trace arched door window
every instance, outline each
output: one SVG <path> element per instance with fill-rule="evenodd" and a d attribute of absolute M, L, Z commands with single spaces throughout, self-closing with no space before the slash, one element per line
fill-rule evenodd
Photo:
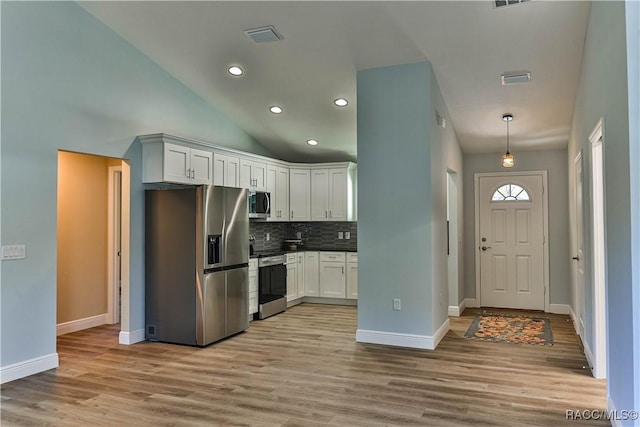
<path fill-rule="evenodd" d="M 529 201 L 531 200 L 527 191 L 522 187 L 516 184 L 509 183 L 502 185 L 496 189 L 493 195 L 491 200 L 495 202 L 506 201 Z"/>

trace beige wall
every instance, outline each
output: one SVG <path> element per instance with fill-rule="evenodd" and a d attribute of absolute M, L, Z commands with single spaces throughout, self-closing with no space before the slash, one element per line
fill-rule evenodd
<path fill-rule="evenodd" d="M 57 324 L 107 313 L 107 214 L 108 202 L 107 195 L 109 158 L 94 156 L 60 151 L 58 159 L 57 276 Z"/>

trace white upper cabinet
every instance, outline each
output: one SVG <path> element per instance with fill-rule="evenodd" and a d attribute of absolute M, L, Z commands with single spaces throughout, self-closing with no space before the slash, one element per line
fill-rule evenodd
<path fill-rule="evenodd" d="M 290 219 L 292 221 L 310 221 L 310 215 L 311 204 L 310 193 L 310 169 L 302 169 L 290 168 L 290 187 L 289 191 L 290 195 L 289 201 Z"/>
<path fill-rule="evenodd" d="M 266 163 L 240 158 L 240 187 L 256 191 L 266 191 L 266 170 L 267 168 Z"/>
<path fill-rule="evenodd" d="M 270 193 L 271 201 L 271 216 L 267 219 L 272 222 L 279 221 L 289 221 L 289 169 L 275 165 L 268 164 L 266 170 L 266 191 Z"/>
<path fill-rule="evenodd" d="M 351 166 L 346 167 L 323 169 L 315 169 L 311 170 L 311 221 L 352 221 L 356 220 L 355 210 L 356 206 L 355 191 L 355 170 Z"/>
<path fill-rule="evenodd" d="M 329 207 L 328 203 L 329 195 L 328 169 L 320 169 L 316 170 L 311 170 L 311 221 L 329 221 Z"/>
<path fill-rule="evenodd" d="M 240 158 L 217 153 L 214 153 L 213 158 L 214 165 L 213 166 L 213 184 L 228 187 L 239 187 Z"/>
<path fill-rule="evenodd" d="M 164 141 L 161 136 L 154 135 L 152 137 L 144 139 L 142 147 L 143 158 L 142 177 L 143 183 L 154 183 L 163 182 L 187 184 L 212 184 L 212 152 L 193 148 Z"/>

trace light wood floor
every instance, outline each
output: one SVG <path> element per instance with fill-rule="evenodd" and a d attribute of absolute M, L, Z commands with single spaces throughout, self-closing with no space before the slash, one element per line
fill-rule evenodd
<path fill-rule="evenodd" d="M 605 381 L 593 379 L 589 374 L 568 316 L 550 315 L 555 342 L 553 346 L 495 343 L 464 339 L 463 335 L 478 310 L 467 309 L 461 318 L 451 318 L 451 329 L 434 352 L 354 343 L 357 308 L 306 304 L 291 308 L 287 312 L 266 320 L 253 322 L 247 332 L 204 349 L 148 342 L 127 346 L 117 345 L 118 327 L 105 326 L 58 337 L 60 368 L 5 384 L 1 388 L 1 426 L 55 425 L 60 426 L 163 426 L 178 425 L 331 426 L 428 425 L 510 426 L 611 425 L 606 421 L 566 421 L 566 409 L 605 409 Z"/>

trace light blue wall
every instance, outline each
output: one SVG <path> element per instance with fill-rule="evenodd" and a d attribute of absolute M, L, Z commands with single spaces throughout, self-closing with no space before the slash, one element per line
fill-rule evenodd
<path fill-rule="evenodd" d="M 463 155 L 456 136 L 448 110 L 435 75 L 429 63 L 430 74 L 431 96 L 431 104 L 430 115 L 426 118 L 431 122 L 430 133 L 431 159 L 431 182 L 432 276 L 433 324 L 435 330 L 448 319 L 448 307 L 449 303 L 447 239 L 446 225 L 447 217 L 447 171 L 457 172 L 454 176 L 457 189 L 457 217 L 461 219 L 458 223 L 458 236 L 462 236 L 463 166 Z M 457 306 L 461 301 L 463 293 L 459 292 L 463 282 L 462 268 L 464 264 L 464 257 L 462 251 L 458 251 L 458 288 L 455 297 Z M 436 119 L 436 113 L 445 119 L 445 128 L 438 126 Z"/>
<path fill-rule="evenodd" d="M 358 72 L 358 133 L 359 229 L 359 296 L 358 329 L 432 336 L 445 320 L 448 295 L 446 261 L 446 168 L 461 170 L 461 153 L 453 129 L 436 129 L 435 108 L 448 119 L 448 113 L 429 63 L 417 63 L 366 70 Z M 402 311 L 392 311 L 392 301 L 395 297 L 402 299 Z"/>
<path fill-rule="evenodd" d="M 133 144 L 136 135 L 165 132 L 212 142 L 260 154 L 269 154 L 264 148 L 229 120 L 74 3 L 66 2 L 1 2 L 2 103 L 1 210 L 2 244 L 27 244 L 27 259 L 19 261 L 3 261 L 1 275 L 1 341 L 0 366 L 4 366 L 55 353 L 56 321 L 56 257 L 57 151 L 61 149 L 128 159 L 131 165 L 131 331 L 144 327 L 144 283 L 143 188 L 141 182 L 141 152 L 139 144 Z"/>
<path fill-rule="evenodd" d="M 431 231 L 431 149 L 429 144 L 431 121 L 430 89 L 430 67 L 426 62 L 359 71 L 357 77 L 358 110 L 357 119 L 358 176 L 359 292 L 358 329 L 424 335 L 432 333 Z M 392 301 L 395 297 L 402 299 L 402 311 L 393 311 Z"/>
<path fill-rule="evenodd" d="M 569 213 L 568 209 L 570 201 L 568 193 L 567 150 L 517 151 L 512 150 L 515 157 L 515 167 L 508 172 L 546 170 L 548 175 L 549 227 L 549 283 L 551 304 L 570 304 L 570 294 L 571 285 L 570 276 Z M 476 298 L 476 282 L 475 211 L 474 173 L 505 172 L 501 165 L 501 153 L 493 154 L 470 154 L 464 156 L 464 237 L 465 245 L 464 249 L 465 265 L 464 277 L 465 285 L 465 297 Z"/>
<path fill-rule="evenodd" d="M 640 338 L 637 334 L 630 334 L 630 327 L 637 316 L 638 306 L 633 306 L 632 267 L 639 260 L 632 261 L 632 220 L 638 223 L 638 217 L 632 218 L 631 211 L 630 165 L 628 160 L 630 152 L 630 112 L 628 100 L 627 69 L 627 49 L 638 49 L 638 39 L 632 40 L 633 46 L 626 46 L 625 2 L 593 2 L 584 47 L 582 70 L 572 125 L 572 134 L 569 146 L 569 177 L 573 176 L 573 159 L 582 148 L 585 189 L 584 219 L 585 279 L 585 298 L 588 303 L 593 299 L 594 286 L 591 280 L 592 259 L 591 180 L 591 150 L 588 138 L 599 119 L 604 116 L 605 224 L 607 273 L 606 280 L 608 347 L 608 395 L 617 410 L 632 410 L 636 404 L 638 385 L 634 385 L 633 379 L 640 367 L 640 358 L 634 356 L 634 348 Z M 585 303 L 585 340 L 593 350 L 593 306 Z M 637 115 L 631 120 L 637 123 Z"/>
<path fill-rule="evenodd" d="M 627 54 L 627 61 L 629 116 L 630 189 L 636 189 L 640 188 L 640 130 L 640 72 L 640 2 L 633 0 L 627 0 L 626 5 Z M 630 195 L 631 219 L 631 239 L 632 281 L 631 285 L 633 296 L 633 337 L 640 337 L 640 192 L 631 190 Z M 640 411 L 640 369 L 636 369 L 634 373 L 634 387 L 635 401 L 634 408 Z M 634 339 L 634 359 L 636 366 L 640 366 L 640 339 Z M 636 422 L 636 426 L 640 426 L 640 420 Z"/>

